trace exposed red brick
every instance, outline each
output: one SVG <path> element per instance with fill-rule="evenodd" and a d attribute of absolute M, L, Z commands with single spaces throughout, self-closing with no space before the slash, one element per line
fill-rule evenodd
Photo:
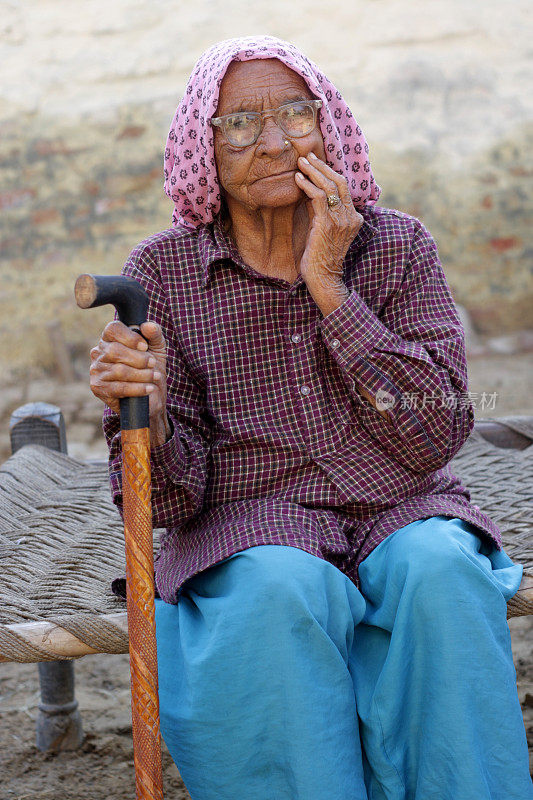
<path fill-rule="evenodd" d="M 10 261 L 10 267 L 12 271 L 17 273 L 22 272 L 31 272 L 35 265 L 34 259 L 30 258 L 15 258 Z"/>
<path fill-rule="evenodd" d="M 21 242 L 20 237 L 16 236 L 8 236 L 0 239 L 0 252 L 3 254 L 7 254 L 13 252 L 20 251 L 21 247 Z"/>
<path fill-rule="evenodd" d="M 138 125 L 136 126 L 132 125 L 124 128 L 116 137 L 118 140 L 130 138 L 137 138 L 143 134 L 146 129 L 145 126 Z"/>
<path fill-rule="evenodd" d="M 515 237 L 501 237 L 499 238 L 494 238 L 490 240 L 490 244 L 493 249 L 497 252 L 501 253 L 518 246 L 522 246 L 522 241 Z"/>
<path fill-rule="evenodd" d="M 483 334 L 492 333 L 496 330 L 501 330 L 500 324 L 502 313 L 501 304 L 492 302 L 487 300 L 484 304 L 479 306 L 470 304 L 468 310 L 473 324 L 476 330 Z"/>
<path fill-rule="evenodd" d="M 69 240 L 78 242 L 82 241 L 86 239 L 87 233 L 86 229 L 78 226 L 73 228 L 68 232 L 68 236 Z"/>
<path fill-rule="evenodd" d="M 2 210 L 19 207 L 27 203 L 31 198 L 35 197 L 36 193 L 34 189 L 27 188 L 15 189 L 0 192 L 0 209 Z"/>
<path fill-rule="evenodd" d="M 485 184 L 489 185 L 493 185 L 497 183 L 498 181 L 497 177 L 493 175 L 486 175 L 479 178 L 479 182 Z"/>
<path fill-rule="evenodd" d="M 33 224 L 43 224 L 49 222 L 55 221 L 60 219 L 60 215 L 59 211 L 55 208 L 42 208 L 44 209 L 39 209 L 33 212 L 31 216 L 31 220 Z"/>
<path fill-rule="evenodd" d="M 100 188 L 99 184 L 93 181 L 86 181 L 83 186 L 83 191 L 88 194 L 92 196 L 97 196 L 100 192 Z"/>
<path fill-rule="evenodd" d="M 107 192 L 111 197 L 126 196 L 136 192 L 141 192 L 150 187 L 154 181 L 160 180 L 161 168 L 158 166 L 148 170 L 131 175 L 122 173 L 110 176 L 107 182 Z"/>
<path fill-rule="evenodd" d="M 74 148 L 70 147 L 62 140 L 40 140 L 34 144 L 34 148 L 36 153 L 41 156 L 62 155 L 67 155 L 79 153 L 84 151 L 88 148 Z"/>
<path fill-rule="evenodd" d="M 116 223 L 110 222 L 105 223 L 100 223 L 93 226 L 92 231 L 96 238 L 102 239 L 103 238 L 110 238 L 116 237 L 119 232 L 119 227 Z"/>
<path fill-rule="evenodd" d="M 468 308 L 473 325 L 479 333 L 492 335 L 510 333 L 516 330 L 518 326 L 522 327 L 526 332 L 525 342 L 520 341 L 521 335 L 519 334 L 519 346 L 527 345 L 527 328 L 533 327 L 533 307 L 530 293 L 525 293 L 523 297 L 502 301 L 501 297 L 488 297 L 478 306 L 470 304 Z"/>

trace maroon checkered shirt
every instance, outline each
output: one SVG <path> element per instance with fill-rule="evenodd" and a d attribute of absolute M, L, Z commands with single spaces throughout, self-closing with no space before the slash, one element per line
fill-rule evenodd
<path fill-rule="evenodd" d="M 324 318 L 299 275 L 294 283 L 260 274 L 245 263 L 219 223 L 196 229 L 171 228 L 149 238 L 133 250 L 122 273 L 138 280 L 150 294 L 149 319 L 161 324 L 168 348 L 168 413 L 174 429 L 170 440 L 152 451 L 153 523 L 166 529 L 156 563 L 156 586 L 163 600 L 175 603 L 184 580 L 238 551 L 265 543 L 295 546 L 333 563 L 358 585 L 358 564 L 390 533 L 415 520 L 438 515 L 461 518 L 478 526 L 480 534 L 501 547 L 501 536 L 495 524 L 469 502 L 469 494 L 447 466 L 473 427 L 473 411 L 468 401 L 464 336 L 431 235 L 419 220 L 395 210 L 369 206 L 362 212 L 365 220 L 344 261 L 344 282 L 351 294 L 337 309 Z M 110 449 L 110 477 L 114 503 L 121 506 L 119 417 L 106 408 L 103 425 Z M 386 418 L 361 396 L 360 388 L 375 396 L 386 413 Z"/>

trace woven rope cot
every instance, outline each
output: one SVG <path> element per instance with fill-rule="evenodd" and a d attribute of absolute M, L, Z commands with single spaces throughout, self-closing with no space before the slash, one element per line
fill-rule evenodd
<path fill-rule="evenodd" d="M 36 444 L 21 448 L 0 467 L 0 661 L 31 662 L 74 658 L 89 653 L 124 653 L 128 651 L 127 621 L 124 602 L 114 596 L 110 589 L 111 580 L 125 570 L 122 521 L 110 498 L 106 464 L 84 463 Z M 533 573 L 533 445 L 520 450 L 498 448 L 475 430 L 452 464 L 453 470 L 470 489 L 472 502 L 489 514 L 502 530 L 505 549 L 512 559 L 523 564 L 529 573 Z M 508 604 L 508 617 L 533 613 L 533 588 L 524 591 L 520 591 Z M 498 421 L 533 441 L 533 418 L 521 417 Z M 153 542 L 157 548 L 157 530 Z"/>

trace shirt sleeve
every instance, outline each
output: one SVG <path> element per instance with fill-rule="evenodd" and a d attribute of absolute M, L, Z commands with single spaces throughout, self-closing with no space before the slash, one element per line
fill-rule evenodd
<path fill-rule="evenodd" d="M 162 287 L 157 267 L 146 253 L 134 250 L 121 273 L 137 280 L 148 292 L 150 299 L 147 318 L 160 324 L 167 344 L 167 412 L 172 430 L 172 434 L 167 442 L 151 450 L 152 510 L 154 528 L 174 526 L 191 517 L 201 509 L 206 486 L 207 460 L 211 437 L 210 428 L 206 421 L 204 395 L 201 385 L 188 368 L 176 340 L 168 305 L 168 299 Z M 104 412 L 103 427 L 109 449 L 109 471 L 112 499 L 122 515 L 122 494 L 120 421 L 118 416 L 107 407 Z"/>
<path fill-rule="evenodd" d="M 437 252 L 435 242 L 425 227 L 417 220 L 406 270 L 399 288 L 388 299 L 378 316 L 369 308 L 356 291 L 352 291 L 342 305 L 319 322 L 323 342 L 340 369 L 350 395 L 358 406 L 358 420 L 381 446 L 402 464 L 417 472 L 436 470 L 445 465 L 461 447 L 473 427 L 474 417 L 467 393 L 467 373 L 463 330 Z M 363 397 L 364 392 L 373 397 L 377 408 Z"/>

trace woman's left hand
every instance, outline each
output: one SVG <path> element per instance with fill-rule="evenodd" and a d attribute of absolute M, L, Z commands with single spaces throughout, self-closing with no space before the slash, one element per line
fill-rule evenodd
<path fill-rule="evenodd" d="M 307 195 L 310 220 L 310 228 L 304 252 L 300 262 L 300 272 L 309 290 L 315 299 L 346 292 L 346 288 L 343 283 L 343 262 L 349 247 L 363 224 L 363 217 L 355 209 L 349 191 L 346 179 L 331 168 L 311 152 L 307 158 L 300 157 L 297 164 L 302 173 L 296 173 L 295 180 L 299 188 Z M 328 206 L 328 198 L 331 194 L 337 196 L 340 202 L 336 205 Z"/>

